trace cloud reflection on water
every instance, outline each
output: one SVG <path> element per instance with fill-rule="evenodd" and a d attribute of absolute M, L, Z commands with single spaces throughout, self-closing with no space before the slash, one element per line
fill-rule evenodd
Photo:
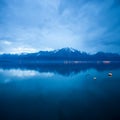
<path fill-rule="evenodd" d="M 54 73 L 48 72 L 43 72 L 41 73 L 37 71 L 33 70 L 29 70 L 15 69 L 10 69 L 8 70 L 0 69 L 0 74 L 3 74 L 5 76 L 14 77 L 23 78 L 28 77 L 26 78 L 31 77 L 39 76 L 42 77 L 50 77 L 54 76 Z"/>

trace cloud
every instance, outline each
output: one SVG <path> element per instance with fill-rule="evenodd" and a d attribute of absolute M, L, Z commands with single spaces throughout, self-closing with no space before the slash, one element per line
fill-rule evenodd
<path fill-rule="evenodd" d="M 19 1 L 15 0 L 1 0 L 0 3 L 0 38 L 3 42 L 0 45 L 0 50 L 3 52 L 9 51 L 14 52 L 19 48 L 23 49 L 17 51 L 21 52 L 34 51 L 44 50 L 47 48 L 51 49 L 55 49 L 65 47 L 72 47 L 78 49 L 82 51 L 90 52 L 95 52 L 103 50 L 105 51 L 120 52 L 119 50 L 115 49 L 118 46 L 120 46 L 120 34 L 119 36 L 120 30 L 120 7 L 119 0 L 103 0 L 99 1 L 93 0 L 89 1 L 89 0 L 49 0 L 51 1 L 45 0 L 23 0 Z"/>
<path fill-rule="evenodd" d="M 6 40 L 4 39 L 5 40 L 0 40 L 0 44 L 7 45 L 8 45 L 8 46 L 12 44 L 11 41 Z"/>

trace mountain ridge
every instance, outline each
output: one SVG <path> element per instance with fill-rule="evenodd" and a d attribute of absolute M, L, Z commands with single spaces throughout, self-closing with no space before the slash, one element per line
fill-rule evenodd
<path fill-rule="evenodd" d="M 78 50 L 71 47 L 65 47 L 63 48 L 52 50 L 47 51 L 49 50 L 41 50 L 37 52 L 33 52 L 31 53 L 27 52 L 23 53 L 25 52 L 21 53 L 17 54 L 19 53 L 16 53 L 12 54 L 14 53 L 4 53 L 0 54 L 1 55 L 7 54 L 8 56 L 8 54 L 11 55 L 22 55 L 31 54 L 43 52 L 43 53 L 46 52 L 50 53 L 53 52 L 55 53 L 59 51 L 64 51 L 62 50 L 67 51 L 71 52 L 70 51 L 72 52 L 76 52 L 85 53 L 90 55 L 94 55 L 98 53 L 103 53 L 107 54 L 105 53 L 113 54 L 120 55 L 119 53 L 106 52 L 100 51 L 97 52 L 92 54 L 93 53 L 86 53 L 88 52 Z"/>
<path fill-rule="evenodd" d="M 116 53 L 110 53 L 98 52 L 95 54 L 89 54 L 85 52 L 82 52 L 73 48 L 65 47 L 67 48 L 56 49 L 58 50 L 46 51 L 40 51 L 35 53 L 31 53 L 21 54 L 20 55 L 16 54 L 6 54 L 0 55 L 0 60 L 13 60 L 13 61 L 17 60 L 26 61 L 24 60 L 29 61 L 49 61 L 47 62 L 52 61 L 52 62 L 59 61 L 120 61 L 120 55 Z"/>

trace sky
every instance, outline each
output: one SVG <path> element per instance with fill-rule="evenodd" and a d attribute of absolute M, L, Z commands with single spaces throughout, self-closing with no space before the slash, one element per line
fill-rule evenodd
<path fill-rule="evenodd" d="M 120 0 L 0 0 L 0 53 L 15 53 L 32 52 L 36 52 L 42 50 L 51 50 L 58 49 L 66 47 L 71 47 L 81 51 L 84 51 L 88 53 L 95 53 L 99 51 L 107 52 L 120 53 Z"/>

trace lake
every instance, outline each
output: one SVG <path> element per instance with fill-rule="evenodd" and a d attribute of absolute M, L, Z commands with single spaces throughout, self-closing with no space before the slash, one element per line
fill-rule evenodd
<path fill-rule="evenodd" d="M 9 66 L 5 66 L 0 68 L 0 120 L 113 120 L 120 119 L 120 68 L 118 65 L 106 66 L 91 67 L 90 65 L 72 65 L 66 66 L 62 65 L 58 66 L 32 66 L 33 67 L 28 66 L 14 67 Z M 112 76 L 108 76 L 108 73 L 112 73 Z"/>

